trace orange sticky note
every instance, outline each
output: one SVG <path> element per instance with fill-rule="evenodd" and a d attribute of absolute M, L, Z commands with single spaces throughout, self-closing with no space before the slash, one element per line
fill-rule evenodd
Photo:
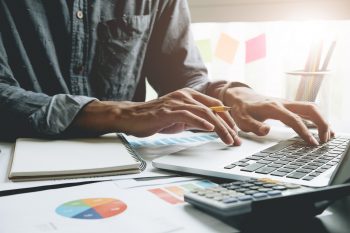
<path fill-rule="evenodd" d="M 222 32 L 219 38 L 217 46 L 215 50 L 215 56 L 227 62 L 232 64 L 234 60 L 238 46 L 239 46 L 239 41 L 236 40 L 230 36 Z"/>
<path fill-rule="evenodd" d="M 246 63 L 249 63 L 265 57 L 266 57 L 266 38 L 265 34 L 261 34 L 261 35 L 246 41 Z"/>

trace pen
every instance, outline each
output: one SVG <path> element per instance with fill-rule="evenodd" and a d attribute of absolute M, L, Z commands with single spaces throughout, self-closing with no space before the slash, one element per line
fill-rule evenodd
<path fill-rule="evenodd" d="M 212 106 L 214 107 L 209 107 L 210 109 L 217 113 L 221 112 L 225 112 L 230 110 L 233 108 L 226 106 Z"/>

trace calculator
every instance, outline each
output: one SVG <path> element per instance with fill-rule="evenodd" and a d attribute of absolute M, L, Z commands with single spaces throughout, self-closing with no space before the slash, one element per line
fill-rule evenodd
<path fill-rule="evenodd" d="M 281 182 L 266 178 L 258 179 L 251 178 L 243 181 L 234 181 L 234 182 L 218 184 L 213 187 L 201 189 L 193 189 L 192 191 L 185 193 L 184 198 L 185 201 L 205 211 L 206 212 L 225 217 L 248 214 L 252 212 L 252 203 L 262 200 L 265 200 L 297 194 L 304 193 L 315 189 L 295 184 Z"/>

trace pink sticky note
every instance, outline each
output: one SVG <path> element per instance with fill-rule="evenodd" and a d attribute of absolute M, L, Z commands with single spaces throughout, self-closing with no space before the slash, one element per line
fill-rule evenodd
<path fill-rule="evenodd" d="M 249 63 L 265 57 L 266 57 L 266 38 L 265 34 L 261 34 L 261 35 L 246 41 L 246 63 Z"/>
<path fill-rule="evenodd" d="M 216 49 L 215 50 L 215 56 L 227 62 L 232 64 L 234 60 L 235 56 L 239 43 L 240 42 L 236 40 L 230 36 L 224 33 L 222 33 L 219 38 Z"/>

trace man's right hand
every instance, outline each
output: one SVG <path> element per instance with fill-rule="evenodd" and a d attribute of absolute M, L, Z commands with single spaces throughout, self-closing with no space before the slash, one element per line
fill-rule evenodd
<path fill-rule="evenodd" d="M 141 137 L 149 136 L 158 133 L 174 133 L 189 129 L 193 129 L 207 131 L 215 131 L 224 143 L 231 145 L 240 145 L 241 142 L 237 134 L 237 128 L 234 121 L 228 112 L 220 113 L 214 113 L 209 107 L 214 106 L 223 105 L 221 101 L 188 88 L 186 88 L 168 94 L 157 99 L 147 102 L 132 102 L 124 101 L 120 102 L 110 101 L 94 101 L 86 105 L 80 112 L 73 123 L 73 127 L 77 127 L 82 129 L 100 133 L 117 132 L 121 132 Z"/>

